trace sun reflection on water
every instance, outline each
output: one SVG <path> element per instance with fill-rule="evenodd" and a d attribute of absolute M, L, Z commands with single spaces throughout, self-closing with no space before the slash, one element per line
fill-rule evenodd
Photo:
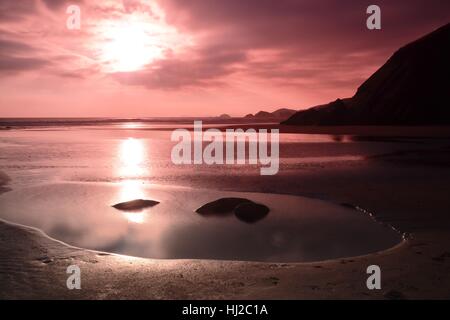
<path fill-rule="evenodd" d="M 133 223 L 141 224 L 145 222 L 146 218 L 146 213 L 142 212 L 123 212 L 123 215 L 126 220 Z"/>
<path fill-rule="evenodd" d="M 146 158 L 146 152 L 144 144 L 140 139 L 129 138 L 120 142 L 119 153 L 120 164 L 118 171 L 119 176 L 123 179 L 120 184 L 119 197 L 120 202 L 130 201 L 137 199 L 145 199 L 144 182 L 138 178 L 147 173 L 147 171 L 144 165 Z M 122 212 L 123 216 L 130 222 L 137 223 L 143 223 L 146 218 L 146 212 Z"/>
<path fill-rule="evenodd" d="M 125 129 L 137 129 L 142 128 L 144 127 L 143 123 L 137 122 L 127 122 L 120 125 L 120 128 Z"/>
<path fill-rule="evenodd" d="M 139 180 L 125 180 L 121 182 L 120 194 L 119 197 L 120 198 L 120 202 L 131 201 L 129 200 L 141 199 L 145 198 L 145 194 L 143 188 L 143 182 Z"/>
<path fill-rule="evenodd" d="M 139 180 L 126 180 L 121 182 L 120 195 L 119 193 L 120 202 L 123 202 L 138 199 L 145 199 L 145 193 L 143 189 L 143 182 Z M 140 224 L 146 221 L 146 213 L 142 211 L 128 212 L 124 211 L 122 214 L 129 222 L 138 223 Z"/>
<path fill-rule="evenodd" d="M 119 158 L 120 158 L 120 164 L 119 175 L 126 178 L 130 178 L 137 177 L 143 175 L 146 171 L 143 165 L 145 158 L 145 148 L 143 143 L 141 140 L 129 138 L 121 142 Z"/>

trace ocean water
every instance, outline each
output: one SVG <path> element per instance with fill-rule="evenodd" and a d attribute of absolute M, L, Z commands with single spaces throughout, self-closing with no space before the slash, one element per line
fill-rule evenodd
<path fill-rule="evenodd" d="M 261 177 L 258 165 L 174 165 L 169 157 L 175 142 L 170 141 L 171 131 L 178 126 L 185 127 L 190 123 L 171 122 L 113 121 L 68 122 L 42 120 L 31 123 L 10 122 L 12 129 L 0 131 L 0 169 L 11 178 L 9 186 L 13 190 L 0 195 L 0 217 L 15 222 L 38 227 L 51 236 L 75 246 L 143 257 L 172 259 L 187 258 L 285 262 L 290 261 L 313 261 L 364 254 L 389 248 L 401 241 L 401 237 L 388 226 L 375 222 L 372 218 L 360 211 L 322 200 L 283 194 L 285 190 L 268 193 L 261 192 L 261 187 L 240 192 L 222 186 L 221 181 L 225 177 L 238 181 L 250 177 L 259 181 L 260 186 L 266 183 L 266 177 Z M 386 151 L 386 143 L 362 142 L 349 136 L 280 134 L 280 174 L 288 174 L 292 170 L 302 170 L 312 164 L 322 164 L 363 161 L 368 155 Z M 247 198 L 270 207 L 270 213 L 255 224 L 242 221 L 232 214 L 205 218 L 195 213 L 195 209 L 210 201 L 230 196 Z M 113 204 L 138 198 L 153 199 L 161 202 L 158 206 L 135 212 L 125 212 L 112 208 Z M 201 183 L 206 180 L 214 182 L 205 186 Z M 209 127 L 220 127 L 219 123 Z"/>

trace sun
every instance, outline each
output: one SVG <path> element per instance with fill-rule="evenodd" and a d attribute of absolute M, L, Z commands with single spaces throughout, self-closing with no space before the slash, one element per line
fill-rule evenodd
<path fill-rule="evenodd" d="M 134 13 L 121 16 L 113 20 L 104 20 L 99 22 L 95 32 L 96 36 L 94 42 L 95 51 L 103 70 L 109 73 L 122 72 L 131 72 L 143 69 L 147 66 L 159 59 L 163 59 L 167 52 L 173 53 L 185 46 L 189 38 L 183 36 L 173 27 L 165 23 L 164 19 L 152 17 L 147 14 L 139 13 Z"/>
<path fill-rule="evenodd" d="M 117 23 L 116 25 L 110 26 L 104 32 L 105 40 L 100 49 L 100 56 L 101 60 L 108 68 L 111 72 L 126 72 L 139 70 L 156 59 L 161 58 L 163 54 L 163 48 L 157 42 L 162 40 L 149 33 L 144 23 L 135 22 L 131 22 Z"/>

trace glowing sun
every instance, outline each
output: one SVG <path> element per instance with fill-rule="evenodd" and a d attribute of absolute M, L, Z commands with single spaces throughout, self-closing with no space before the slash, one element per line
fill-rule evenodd
<path fill-rule="evenodd" d="M 136 71 L 158 58 L 161 58 L 163 54 L 163 49 L 157 42 L 162 40 L 152 36 L 147 32 L 142 24 L 135 23 L 133 24 L 126 24 L 120 27 L 112 28 L 107 34 L 107 40 L 101 49 L 102 60 L 109 64 L 111 71 L 121 72 L 128 71 Z"/>
<path fill-rule="evenodd" d="M 146 66 L 159 59 L 163 59 L 167 52 L 174 53 L 186 45 L 189 41 L 188 37 L 180 35 L 175 28 L 165 23 L 162 17 L 158 18 L 152 17 L 147 14 L 139 13 L 125 14 L 118 19 L 110 20 L 104 20 L 99 23 L 96 32 L 95 46 L 99 61 L 106 72 L 129 72 L 141 70 Z"/>

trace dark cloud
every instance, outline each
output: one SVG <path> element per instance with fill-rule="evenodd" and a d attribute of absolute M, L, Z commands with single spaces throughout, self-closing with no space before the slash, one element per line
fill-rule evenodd
<path fill-rule="evenodd" d="M 11 34 L 7 32 L 0 32 L 0 55 L 0 74 L 8 74 L 28 70 L 34 70 L 49 65 L 50 62 L 40 58 L 35 57 L 35 54 L 41 50 L 39 50 L 25 43 L 8 39 L 4 39 L 5 35 L 11 36 Z"/>
<path fill-rule="evenodd" d="M 276 84 L 300 86 L 311 85 L 343 88 L 356 87 L 362 79 L 366 77 L 385 61 L 399 47 L 450 21 L 450 0 L 376 0 L 382 11 L 382 31 L 368 31 L 365 25 L 367 6 L 373 3 L 368 1 L 330 0 L 157 0 L 165 13 L 167 22 L 194 37 L 195 46 L 181 56 L 170 54 L 139 71 L 117 73 L 112 75 L 122 83 L 160 89 L 176 89 L 192 86 L 209 86 L 225 84 L 227 76 L 238 73 L 248 77 L 268 80 Z M 10 35 L 0 41 L 0 70 L 10 72 L 37 69 L 51 64 L 50 58 L 44 59 L 36 56 L 37 51 L 17 35 Z M 64 5 L 81 3 L 81 0 L 0 0 L 0 21 L 18 21 L 36 12 L 37 3 L 52 10 L 60 10 Z M 92 16 L 119 20 L 123 15 L 136 11 L 152 13 L 150 5 L 138 0 L 118 0 L 119 6 L 84 0 L 85 5 L 91 9 Z M 70 72 L 63 67 L 58 74 L 64 77 L 78 78 L 89 77 L 91 70 L 72 68 Z"/>
<path fill-rule="evenodd" d="M 122 0 L 122 4 L 125 11 L 126 12 L 128 13 L 136 11 L 152 13 L 151 7 L 142 1 L 138 0 Z"/>
<path fill-rule="evenodd" d="M 82 4 L 84 0 L 0 0 L 0 22 L 4 22 L 19 21 L 28 16 L 35 14 L 37 11 L 39 3 L 42 2 L 48 8 L 52 10 L 58 10 L 62 8 L 71 4 Z"/>
<path fill-rule="evenodd" d="M 0 0 L 0 22 L 18 21 L 21 20 L 28 15 L 32 14 L 36 9 L 36 0 L 19 0 L 21 1 L 13 0 Z"/>
<path fill-rule="evenodd" d="M 93 66 L 83 68 L 79 68 L 72 70 L 50 70 L 51 73 L 57 76 L 65 78 L 78 79 L 86 79 L 90 77 L 100 73 L 100 68 L 97 66 L 93 65 Z"/>
<path fill-rule="evenodd" d="M 77 4 L 78 5 L 82 3 L 84 1 L 82 0 L 42 0 L 48 8 L 52 10 L 56 10 L 60 9 L 64 6 L 65 7 L 73 4 Z"/>
<path fill-rule="evenodd" d="M 0 73 L 6 72 L 7 73 L 21 71 L 38 69 L 42 67 L 50 64 L 49 62 L 43 59 L 35 58 L 26 58 L 10 56 L 0 55 Z"/>
<path fill-rule="evenodd" d="M 251 76 L 267 79 L 271 79 L 280 83 L 296 85 L 321 82 L 325 85 L 340 87 L 355 86 L 368 74 L 362 72 L 371 66 L 379 66 L 400 46 L 450 21 L 450 1 L 434 0 L 391 1 L 381 0 L 377 2 L 382 11 L 382 30 L 373 32 L 366 29 L 366 7 L 372 3 L 365 1 L 324 0 L 324 1 L 276 0 L 158 0 L 166 14 L 167 22 L 174 25 L 181 31 L 202 35 L 195 52 L 196 59 L 169 58 L 151 65 L 147 70 L 131 73 L 123 73 L 115 75 L 121 82 L 132 84 L 141 84 L 149 88 L 171 88 L 175 89 L 186 86 L 207 85 L 222 83 L 221 77 L 237 72 L 245 73 Z M 277 53 L 266 60 L 257 62 L 247 58 L 249 52 L 271 50 Z M 226 55 L 217 54 L 226 51 Z M 359 69 L 361 73 L 354 72 Z"/>
<path fill-rule="evenodd" d="M 208 30 L 214 31 L 218 35 L 229 35 L 229 38 L 221 38 L 220 40 L 253 48 L 281 46 L 286 47 L 309 47 L 316 50 L 322 44 L 326 43 L 325 51 L 335 48 L 353 48 L 359 46 L 373 46 L 373 39 L 383 40 L 379 45 L 384 45 L 397 37 L 426 32 L 427 28 L 440 26 L 448 22 L 450 18 L 450 2 L 445 0 L 418 0 L 398 1 L 380 0 L 376 3 L 381 7 L 384 32 L 368 32 L 365 26 L 367 5 L 372 4 L 367 1 L 332 0 L 314 1 L 288 0 L 229 0 L 225 1 L 219 0 L 204 1 L 200 0 L 158 0 L 166 11 L 168 21 L 182 28 L 193 31 Z"/>
<path fill-rule="evenodd" d="M 27 52 L 33 49 L 32 47 L 27 44 L 15 41 L 10 40 L 6 40 L 0 39 L 0 47 L 2 54 L 11 54 L 22 53 Z"/>
<path fill-rule="evenodd" d="M 242 52 L 236 52 L 224 50 L 215 50 L 212 48 L 205 48 L 196 53 L 199 56 L 195 59 L 189 58 L 184 59 L 180 58 L 174 58 L 161 60 L 154 63 L 146 70 L 134 72 L 123 72 L 114 74 L 114 77 L 122 83 L 133 85 L 143 85 L 150 89 L 178 89 L 183 87 L 220 85 L 220 78 L 234 72 L 236 64 L 242 63 L 246 61 L 246 55 Z"/>

